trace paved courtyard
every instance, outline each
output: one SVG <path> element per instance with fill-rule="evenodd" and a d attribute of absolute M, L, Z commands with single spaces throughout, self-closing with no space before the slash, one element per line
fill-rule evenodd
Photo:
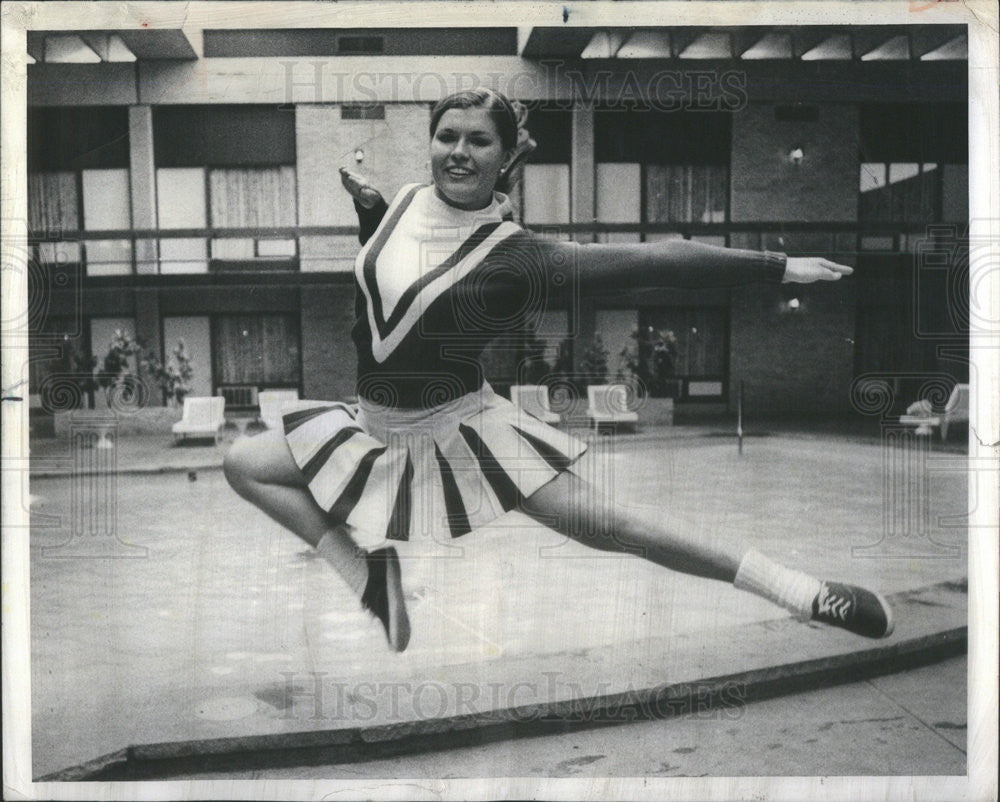
<path fill-rule="evenodd" d="M 415 634 L 404 655 L 389 653 L 380 626 L 368 617 L 330 568 L 298 540 L 233 494 L 217 467 L 196 470 L 144 475 L 118 474 L 110 486 L 87 490 L 103 500 L 94 509 L 76 502 L 87 482 L 106 482 L 108 477 L 32 479 L 31 581 L 33 766 L 37 777 L 134 744 L 320 728 L 347 714 L 363 720 L 370 701 L 364 682 L 396 683 L 409 688 L 464 672 L 472 694 L 485 694 L 497 667 L 542 656 L 572 683 L 578 657 L 588 649 L 611 646 L 625 662 L 643 661 L 643 642 L 680 635 L 708 643 L 739 626 L 788 618 L 776 607 L 723 585 L 671 573 L 635 558 L 591 552 L 514 513 L 474 535 L 446 544 L 405 544 L 404 579 Z M 610 488 L 619 503 L 645 509 L 702 535 L 741 539 L 819 576 L 850 579 L 892 593 L 965 577 L 967 482 L 962 454 L 913 452 L 834 437 L 765 437 L 748 439 L 742 457 L 729 439 L 698 437 L 602 439 L 580 465 L 585 476 Z M 433 717 L 436 698 L 429 684 L 419 703 Z"/>

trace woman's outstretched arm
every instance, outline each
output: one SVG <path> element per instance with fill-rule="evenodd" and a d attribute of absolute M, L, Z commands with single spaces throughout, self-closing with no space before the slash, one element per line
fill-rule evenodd
<path fill-rule="evenodd" d="M 628 287 L 668 287 L 689 288 L 734 287 L 759 282 L 775 283 L 786 282 L 808 283 L 819 280 L 836 280 L 853 272 L 852 268 L 818 257 L 789 258 L 784 253 L 719 247 L 678 239 L 651 243 L 607 244 L 583 244 L 550 240 L 519 231 L 502 242 L 491 255 L 497 266 L 495 277 L 499 284 L 517 282 L 517 275 L 527 270 L 539 271 L 536 278 L 553 289 L 571 286 L 575 283 L 593 289 L 619 290 Z"/>

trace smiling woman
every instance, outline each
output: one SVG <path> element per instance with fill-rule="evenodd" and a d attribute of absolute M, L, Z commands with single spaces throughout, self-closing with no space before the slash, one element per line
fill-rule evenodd
<path fill-rule="evenodd" d="M 638 244 L 580 244 L 537 237 L 515 223 L 509 198 L 497 189 L 530 143 L 514 105 L 494 91 L 482 89 L 450 95 L 434 106 L 430 124 L 433 186 L 406 185 L 388 206 L 362 176 L 342 170 L 344 185 L 357 201 L 363 246 L 355 262 L 356 318 L 352 333 L 358 356 L 357 405 L 317 402 L 284 416 L 284 428 L 236 442 L 225 459 L 226 475 L 235 490 L 318 549 L 384 625 L 391 648 L 402 652 L 410 637 L 399 555 L 390 542 L 432 538 L 443 543 L 475 531 L 515 508 L 592 549 L 639 555 L 666 568 L 728 582 L 773 601 L 803 620 L 818 620 L 870 637 L 885 637 L 893 630 L 892 613 L 883 598 L 863 588 L 820 580 L 780 565 L 752 549 L 666 524 L 667 515 L 637 515 L 571 471 L 587 445 L 511 405 L 485 382 L 479 358 L 489 341 L 515 324 L 536 318 L 549 299 L 571 297 L 580 283 L 592 288 L 651 287 L 735 287 L 760 282 L 837 280 L 852 269 L 821 258 L 787 258 L 784 254 L 721 248 L 680 240 Z"/>
<path fill-rule="evenodd" d="M 502 172 L 511 162 L 517 141 L 517 116 L 509 101 L 497 94 L 468 92 L 452 96 L 435 108 L 431 120 L 431 164 L 435 190 L 439 197 L 457 208 L 468 210 L 483 209 L 492 202 L 494 189 Z"/>

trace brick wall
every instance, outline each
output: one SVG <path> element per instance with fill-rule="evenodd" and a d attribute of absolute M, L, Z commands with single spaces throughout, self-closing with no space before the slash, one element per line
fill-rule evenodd
<path fill-rule="evenodd" d="M 299 224 L 305 226 L 357 226 L 357 218 L 350 198 L 342 188 L 338 170 L 342 166 L 357 170 L 354 154 L 359 147 L 365 152 L 361 168 L 389 201 L 404 183 L 428 180 L 429 106 L 413 104 L 386 104 L 385 120 L 342 120 L 340 105 L 301 104 L 296 107 L 296 133 Z M 303 271 L 329 271 L 350 270 L 358 248 L 356 237 L 302 237 Z"/>
<path fill-rule="evenodd" d="M 776 119 L 774 103 L 752 104 L 733 115 L 731 175 L 731 220 L 736 221 L 771 220 L 796 221 L 854 221 L 857 217 L 858 176 L 858 112 L 855 104 L 816 104 L 818 119 L 814 121 L 780 121 Z M 801 147 L 805 155 L 800 165 L 791 165 L 788 156 L 793 147 Z"/>
<path fill-rule="evenodd" d="M 782 311 L 781 302 L 789 297 L 782 288 L 772 285 L 756 285 L 734 291 L 731 310 L 730 353 L 730 409 L 735 411 L 739 379 L 745 380 L 746 415 L 765 416 L 772 413 L 803 415 L 846 413 L 850 411 L 849 387 L 853 377 L 855 314 L 855 282 L 849 278 L 834 284 L 794 285 L 794 295 L 801 302 L 797 311 Z"/>
<path fill-rule="evenodd" d="M 743 377 L 748 415 L 783 414 L 836 414 L 850 411 L 849 388 L 853 376 L 856 296 L 855 279 L 844 280 L 834 285 L 756 286 L 732 293 L 730 341 L 730 409 L 735 410 L 739 379 Z M 854 104 L 816 104 L 818 118 L 814 121 L 784 121 L 776 119 L 774 104 L 756 103 L 734 115 L 731 196 L 732 221 L 763 221 L 854 222 L 857 218 L 858 174 L 858 113 Z M 792 234 L 784 239 L 788 250 L 826 249 L 835 240 L 827 235 Z M 792 165 L 787 157 L 792 147 L 801 147 L 805 154 L 801 165 Z M 802 303 L 796 312 L 782 311 L 781 303 L 794 295 Z M 830 252 L 829 257 L 852 263 L 852 256 Z M 765 237 L 763 247 L 781 248 L 773 238 Z"/>
<path fill-rule="evenodd" d="M 355 394 L 356 368 L 355 349 L 350 337 L 350 331 L 354 318 L 354 287 L 346 283 L 342 286 L 315 286 L 304 288 L 301 297 L 301 326 L 303 389 L 305 398 L 329 400 L 343 399 Z"/>

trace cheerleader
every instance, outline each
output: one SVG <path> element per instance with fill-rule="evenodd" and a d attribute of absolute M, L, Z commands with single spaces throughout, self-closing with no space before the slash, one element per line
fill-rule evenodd
<path fill-rule="evenodd" d="M 500 190 L 533 144 L 522 127 L 523 116 L 503 95 L 483 89 L 452 94 L 436 104 L 430 119 L 432 185 L 406 185 L 389 204 L 361 176 L 343 170 L 342 179 L 358 206 L 363 246 L 355 262 L 356 318 L 351 334 L 357 353 L 357 404 L 315 402 L 283 416 L 283 428 L 236 441 L 225 459 L 225 476 L 237 492 L 319 551 L 382 624 L 392 650 L 405 650 L 410 636 L 399 558 L 392 542 L 421 538 L 444 540 L 465 536 L 515 508 L 582 544 L 601 550 L 635 554 L 669 569 L 728 583 L 768 599 L 804 621 L 820 621 L 874 639 L 891 634 L 893 615 L 883 596 L 856 586 L 818 579 L 775 562 L 757 550 L 704 539 L 655 517 L 620 508 L 571 469 L 587 448 L 583 442 L 520 411 L 485 383 L 478 357 L 492 337 L 581 285 L 592 291 L 624 287 L 732 287 L 758 283 L 836 281 L 853 270 L 825 259 L 714 247 L 682 240 L 637 244 L 583 244 L 537 238 L 514 222 L 509 199 Z"/>

